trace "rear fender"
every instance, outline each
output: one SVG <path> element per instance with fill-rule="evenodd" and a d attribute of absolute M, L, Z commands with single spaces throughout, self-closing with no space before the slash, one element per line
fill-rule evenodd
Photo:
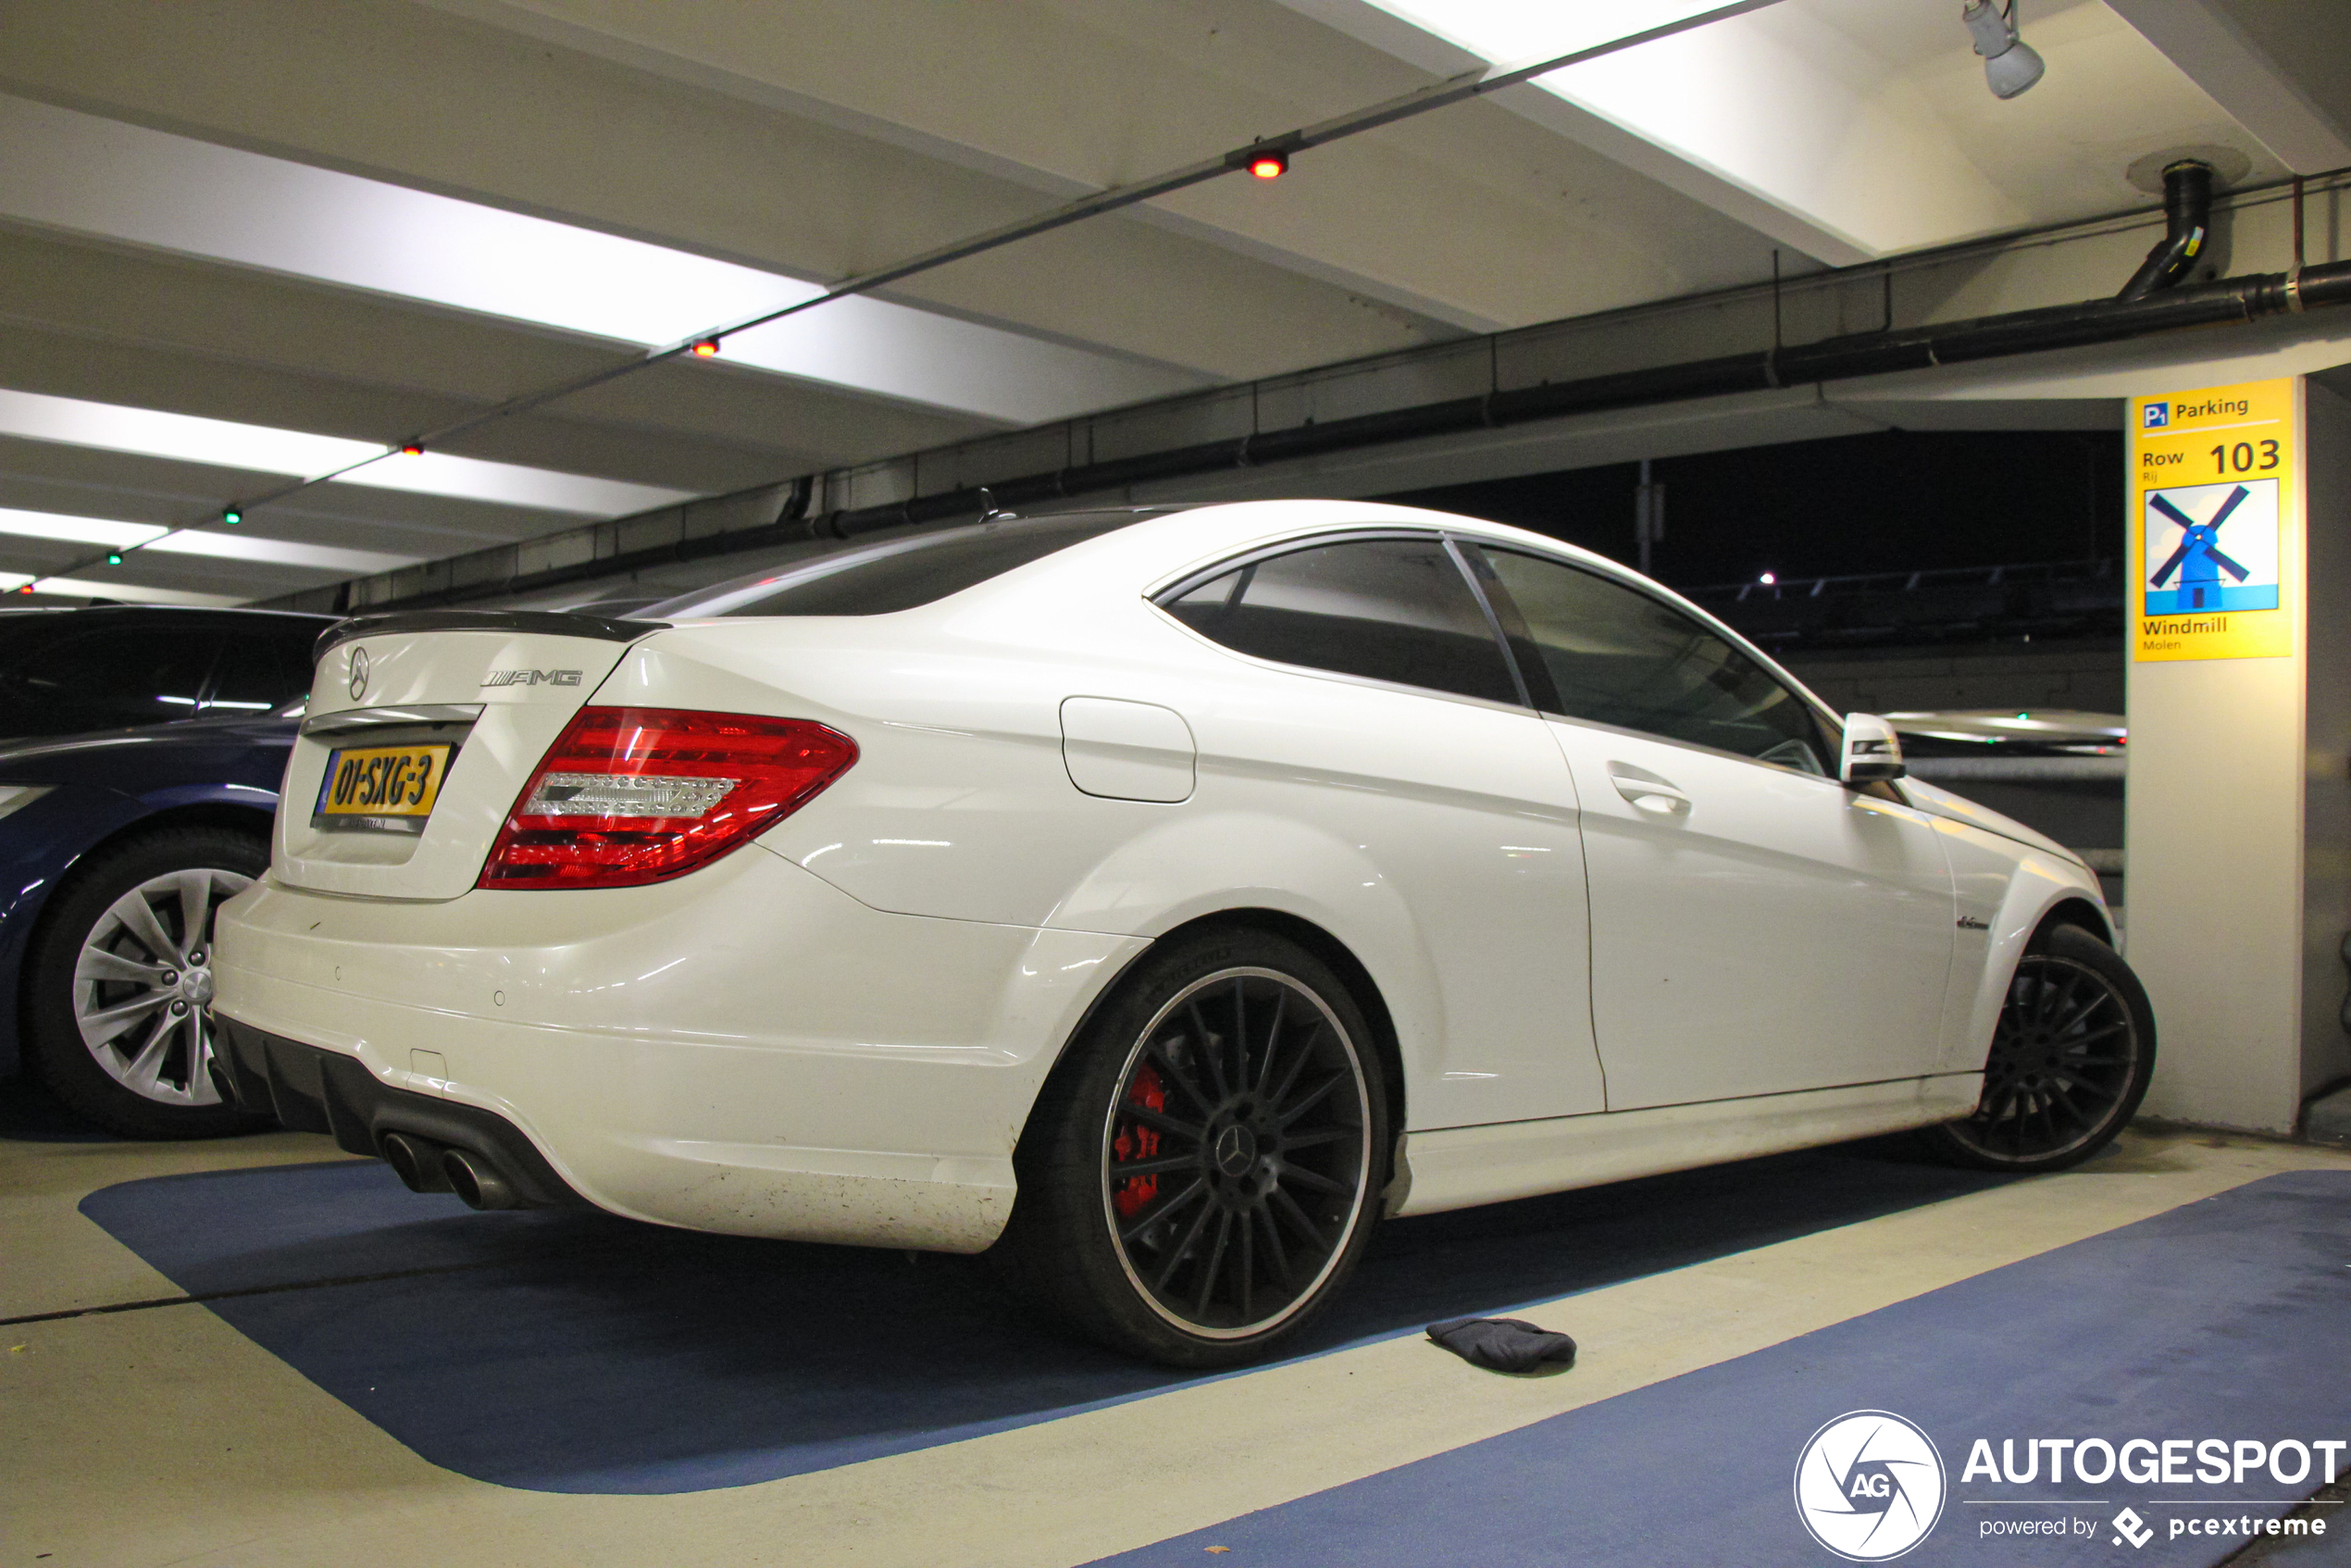
<path fill-rule="evenodd" d="M 1345 947 L 1364 968 L 1391 1018 L 1409 1085 L 1441 1058 L 1445 1041 L 1435 959 L 1406 902 L 1370 856 L 1334 834 L 1281 816 L 1230 811 L 1170 817 L 1124 840 L 1073 888 L 1049 923 L 1064 928 L 1140 934 L 1155 940 L 1193 922 L 1236 909 L 1271 910 L 1311 924 Z"/>

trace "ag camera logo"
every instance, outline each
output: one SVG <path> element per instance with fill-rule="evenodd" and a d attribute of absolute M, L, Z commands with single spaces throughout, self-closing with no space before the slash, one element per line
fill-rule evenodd
<path fill-rule="evenodd" d="M 1898 1414 L 1867 1409 L 1849 1412 L 1824 1425 L 1806 1442 L 1797 1464 L 1794 1485 L 1796 1507 L 1806 1529 L 1823 1549 L 1850 1562 L 1877 1562 L 1899 1557 L 1922 1541 L 1937 1524 L 1947 1500 L 1947 1478 L 1936 1447 L 1922 1429 Z"/>

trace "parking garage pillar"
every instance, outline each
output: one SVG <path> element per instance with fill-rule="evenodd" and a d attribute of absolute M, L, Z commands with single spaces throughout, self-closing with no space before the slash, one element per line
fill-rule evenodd
<path fill-rule="evenodd" d="M 2139 396 L 2129 406 L 2129 552 L 2135 570 L 2128 612 L 2127 952 L 2155 1002 L 2160 1042 L 2158 1067 L 2144 1110 L 2150 1115 L 2270 1132 L 2292 1132 L 2306 1097 L 2351 1073 L 2351 1042 L 2342 1020 L 2347 977 L 2341 949 L 2351 927 L 2351 404 L 2317 379 L 2300 378 Z"/>

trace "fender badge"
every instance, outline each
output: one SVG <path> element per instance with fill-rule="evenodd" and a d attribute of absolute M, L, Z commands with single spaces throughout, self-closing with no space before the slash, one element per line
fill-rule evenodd
<path fill-rule="evenodd" d="M 1980 930 L 1989 930 L 1989 922 L 1972 916 L 1960 916 L 1957 922 L 1958 927 L 1962 929 Z"/>

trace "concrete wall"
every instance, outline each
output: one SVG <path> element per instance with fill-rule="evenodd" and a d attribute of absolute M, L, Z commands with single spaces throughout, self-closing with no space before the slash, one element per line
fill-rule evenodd
<path fill-rule="evenodd" d="M 2305 460 L 2308 496 L 2307 550 L 2310 585 L 2305 699 L 2302 1089 L 2306 1095 L 2351 1075 L 2351 1035 L 2345 1032 L 2341 1012 L 2348 986 L 2342 947 L 2351 928 L 2351 402 L 2314 378 L 2307 390 L 2309 438 Z"/>

